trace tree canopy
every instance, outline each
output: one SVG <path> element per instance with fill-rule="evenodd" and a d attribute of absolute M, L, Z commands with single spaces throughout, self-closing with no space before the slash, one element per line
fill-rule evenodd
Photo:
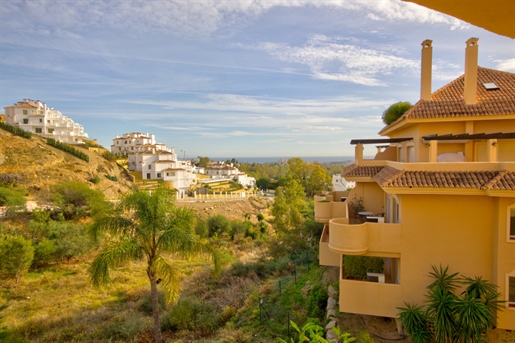
<path fill-rule="evenodd" d="M 388 107 L 383 113 L 382 118 L 383 122 L 387 125 L 389 125 L 395 121 L 399 118 L 407 111 L 412 107 L 411 103 L 410 103 L 406 101 L 401 101 L 396 103 L 395 103 Z"/>

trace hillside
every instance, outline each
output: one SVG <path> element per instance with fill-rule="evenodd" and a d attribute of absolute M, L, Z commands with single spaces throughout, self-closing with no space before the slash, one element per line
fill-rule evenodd
<path fill-rule="evenodd" d="M 25 189 L 27 200 L 42 205 L 49 203 L 49 196 L 52 186 L 61 182 L 68 181 L 84 182 L 94 189 L 102 190 L 107 199 L 116 199 L 120 194 L 132 190 L 136 185 L 125 175 L 124 170 L 115 163 L 107 161 L 99 153 L 79 148 L 88 154 L 90 161 L 86 162 L 70 154 L 45 144 L 47 140 L 34 134 L 30 140 L 20 137 L 0 129 L 0 180 L 11 180 L 15 181 L 16 186 Z M 267 208 L 267 201 L 254 199 L 242 200 L 177 202 L 177 206 L 193 208 L 201 217 L 206 218 L 215 214 L 221 214 L 230 219 L 243 219 L 246 212 L 254 217 Z M 96 176 L 100 177 L 100 182 L 95 184 L 89 180 Z M 105 176 L 116 177 L 117 181 L 113 181 Z"/>
<path fill-rule="evenodd" d="M 106 160 L 98 153 L 79 148 L 89 156 L 90 161 L 86 162 L 70 154 L 45 144 L 47 140 L 34 134 L 30 140 L 20 137 L 0 129 L 0 179 L 14 181 L 16 185 L 26 190 L 27 199 L 42 204 L 48 203 L 49 191 L 53 185 L 65 181 L 72 181 L 85 182 L 92 188 L 100 190 L 105 194 L 107 199 L 113 199 L 132 188 L 132 182 L 124 175 L 123 170 L 114 163 Z M 90 180 L 97 175 L 101 181 L 94 185 Z M 116 177 L 118 181 L 112 181 L 105 176 Z"/>

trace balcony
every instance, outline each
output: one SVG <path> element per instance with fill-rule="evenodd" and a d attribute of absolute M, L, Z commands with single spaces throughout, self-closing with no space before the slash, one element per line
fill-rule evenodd
<path fill-rule="evenodd" d="M 349 224 L 348 218 L 337 218 L 329 220 L 328 248 L 335 253 L 347 255 L 377 255 L 389 257 L 400 257 L 401 235 L 401 224 L 383 223 L 374 223 L 368 222 L 360 224 Z"/>
<path fill-rule="evenodd" d="M 319 242 L 319 264 L 325 266 L 335 266 L 339 267 L 341 264 L 341 254 L 336 253 L 332 251 L 329 247 L 329 225 L 326 224 L 324 227 L 321 238 Z"/>
<path fill-rule="evenodd" d="M 320 223 L 328 223 L 330 219 L 335 218 L 348 218 L 348 213 L 347 204 L 346 200 L 349 192 L 332 192 L 326 195 L 318 195 L 314 197 L 314 206 L 315 220 Z"/>
<path fill-rule="evenodd" d="M 402 288 L 400 284 L 382 283 L 341 279 L 339 285 L 339 310 L 343 312 L 388 317 L 393 318 L 398 316 L 399 310 L 396 308 L 404 306 L 402 295 Z"/>

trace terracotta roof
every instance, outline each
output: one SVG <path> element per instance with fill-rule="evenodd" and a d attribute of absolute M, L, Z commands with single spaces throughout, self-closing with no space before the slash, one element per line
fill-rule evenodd
<path fill-rule="evenodd" d="M 459 188 L 503 190 L 515 190 L 515 172 L 501 171 L 406 171 L 400 170 L 390 167 L 384 167 L 378 174 L 374 176 L 374 180 L 383 187 L 396 187 L 455 188 Z"/>
<path fill-rule="evenodd" d="M 27 103 L 22 103 L 20 104 L 13 105 L 11 106 L 7 106 L 3 108 L 39 108 L 36 106 L 34 106 Z"/>
<path fill-rule="evenodd" d="M 372 177 L 378 173 L 385 166 L 362 166 L 354 164 L 353 164 L 344 168 L 342 172 L 342 177 Z"/>
<path fill-rule="evenodd" d="M 515 114 L 515 74 L 501 71 L 478 67 L 477 94 L 477 104 L 466 105 L 464 101 L 464 75 L 463 75 L 436 91 L 431 96 L 431 100 L 420 100 L 400 118 L 411 118 L 416 119 L 473 116 L 502 115 Z M 486 90 L 482 83 L 491 83 L 493 82 L 500 88 L 491 90 Z"/>

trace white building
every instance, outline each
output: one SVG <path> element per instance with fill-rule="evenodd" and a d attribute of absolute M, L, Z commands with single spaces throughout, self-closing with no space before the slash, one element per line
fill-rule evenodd
<path fill-rule="evenodd" d="M 336 191 L 346 191 L 351 188 L 355 188 L 355 182 L 349 182 L 344 179 L 341 175 L 337 174 L 338 175 L 333 175 L 332 180 L 333 190 Z"/>
<path fill-rule="evenodd" d="M 233 178 L 236 182 L 242 185 L 247 188 L 252 188 L 256 186 L 256 179 L 253 177 L 248 176 L 246 173 L 240 172 Z"/>
<path fill-rule="evenodd" d="M 236 168 L 231 164 L 229 165 L 222 162 L 218 162 L 210 165 L 204 170 L 206 174 L 212 178 L 213 179 L 220 179 L 231 178 L 239 174 L 239 170 Z"/>
<path fill-rule="evenodd" d="M 74 122 L 71 118 L 64 116 L 58 111 L 37 100 L 25 99 L 11 106 L 4 107 L 5 113 L 5 120 L 7 124 L 16 126 L 26 131 L 69 144 L 81 144 L 89 137 L 84 131 L 83 126 Z"/>
<path fill-rule="evenodd" d="M 143 180 L 161 180 L 173 183 L 173 187 L 179 191 L 182 197 L 188 190 L 191 185 L 195 185 L 197 181 L 196 175 L 190 162 L 188 161 L 179 161 L 174 148 L 168 148 L 165 144 L 155 143 L 155 135 L 143 135 L 139 133 L 130 133 L 113 139 L 112 152 L 128 155 L 128 170 L 140 172 Z M 120 150 L 115 148 L 124 148 Z"/>
<path fill-rule="evenodd" d="M 113 143 L 111 146 L 111 153 L 126 156 L 129 154 L 133 153 L 147 149 L 157 148 L 161 150 L 166 150 L 171 151 L 166 145 L 156 142 L 155 135 L 147 133 L 143 134 L 139 132 L 134 132 L 130 133 L 124 133 L 121 137 L 117 135 L 115 139 L 113 139 Z"/>

